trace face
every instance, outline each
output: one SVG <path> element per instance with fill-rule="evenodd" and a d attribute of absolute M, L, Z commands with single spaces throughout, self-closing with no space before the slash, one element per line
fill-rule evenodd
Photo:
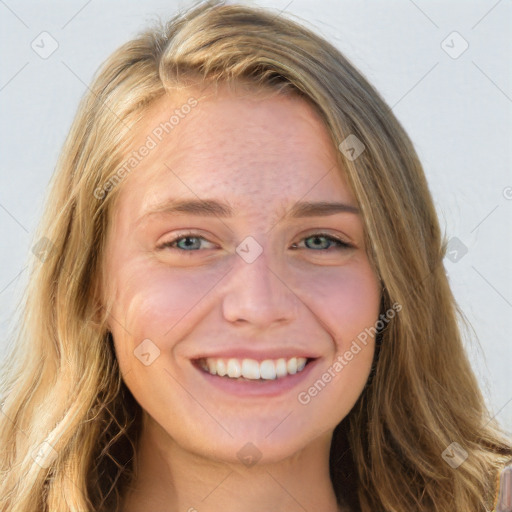
<path fill-rule="evenodd" d="M 281 460 L 305 448 L 321 436 L 329 435 L 355 404 L 368 378 L 375 345 L 371 336 L 356 350 L 353 341 L 379 319 L 380 285 L 365 253 L 363 223 L 355 198 L 337 163 L 335 149 L 323 124 L 313 109 L 299 98 L 241 93 L 221 87 L 215 94 L 205 95 L 190 90 L 178 97 L 160 99 L 152 105 L 137 128 L 136 148 L 155 144 L 119 186 L 119 194 L 108 233 L 105 263 L 107 281 L 103 292 L 114 299 L 109 324 L 124 380 L 145 413 L 149 430 L 166 443 L 217 460 L 236 462 L 252 442 L 262 460 Z M 177 109 L 180 117 L 171 130 L 165 123 Z M 191 108 L 181 108 L 192 95 L 198 102 Z"/>

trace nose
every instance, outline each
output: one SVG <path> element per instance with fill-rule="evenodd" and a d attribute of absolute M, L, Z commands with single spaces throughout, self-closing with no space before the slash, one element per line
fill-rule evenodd
<path fill-rule="evenodd" d="M 277 266 L 275 260 L 270 263 L 265 251 L 254 261 L 249 263 L 237 257 L 224 293 L 223 302 L 223 316 L 228 322 L 250 324 L 256 327 L 267 327 L 273 324 L 283 324 L 291 321 L 296 318 L 299 300 L 291 288 L 291 283 L 286 283 L 286 277 L 282 270 L 274 270 Z"/>

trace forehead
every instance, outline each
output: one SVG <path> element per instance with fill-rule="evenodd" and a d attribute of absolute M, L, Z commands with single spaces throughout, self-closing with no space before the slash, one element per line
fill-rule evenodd
<path fill-rule="evenodd" d="M 135 197 L 142 208 L 170 196 L 179 197 L 226 197 L 235 207 L 256 208 L 282 202 L 286 198 L 297 200 L 302 197 L 306 199 L 339 200 L 356 204 L 339 163 L 334 145 L 320 117 L 308 103 L 296 96 L 259 93 L 252 91 L 235 91 L 221 86 L 214 92 L 188 89 L 172 96 L 167 95 L 155 101 L 135 128 L 134 150 L 151 141 L 154 146 L 122 184 L 122 195 Z M 191 104 L 190 97 L 197 102 L 192 108 L 182 108 Z"/>

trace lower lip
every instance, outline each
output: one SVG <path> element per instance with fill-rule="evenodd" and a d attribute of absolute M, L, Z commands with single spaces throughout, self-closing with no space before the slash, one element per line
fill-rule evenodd
<path fill-rule="evenodd" d="M 198 371 L 209 384 L 225 392 L 236 396 L 253 397 L 272 397 L 281 395 L 293 389 L 303 382 L 309 375 L 318 361 L 317 359 L 311 361 L 305 366 L 303 370 L 295 374 L 271 380 L 239 380 L 210 374 L 194 364 L 194 368 Z"/>

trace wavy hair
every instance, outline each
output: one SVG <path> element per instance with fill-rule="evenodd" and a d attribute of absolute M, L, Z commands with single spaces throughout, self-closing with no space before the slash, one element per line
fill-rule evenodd
<path fill-rule="evenodd" d="M 102 303 L 98 291 L 104 276 L 105 239 L 121 184 L 104 190 L 104 183 L 111 183 L 130 149 L 134 128 L 154 100 L 189 85 L 246 82 L 260 90 L 300 96 L 318 111 L 336 147 L 352 134 L 365 144 L 365 151 L 355 160 L 336 152 L 362 212 L 368 256 L 383 285 L 382 306 L 384 312 L 397 303 L 403 307 L 382 332 L 370 379 L 354 407 L 335 429 L 330 454 L 330 475 L 338 500 L 352 511 L 435 512 L 460 511 L 481 512 L 494 506 L 498 473 L 512 455 L 512 444 L 489 413 L 463 347 L 460 323 L 464 318 L 450 290 L 443 264 L 447 241 L 440 228 L 425 176 L 411 141 L 381 96 L 337 49 L 299 23 L 260 8 L 211 2 L 197 5 L 125 43 L 104 62 L 82 100 L 57 163 L 38 235 L 39 257 L 32 260 L 29 282 L 20 311 L 20 324 L 12 351 L 2 371 L 2 413 L 0 417 L 0 510 L 4 512 L 117 511 L 133 475 L 142 411 L 122 380 L 107 323 L 110 303 Z M 443 460 L 442 453 L 456 441 L 469 455 L 456 470 Z"/>

